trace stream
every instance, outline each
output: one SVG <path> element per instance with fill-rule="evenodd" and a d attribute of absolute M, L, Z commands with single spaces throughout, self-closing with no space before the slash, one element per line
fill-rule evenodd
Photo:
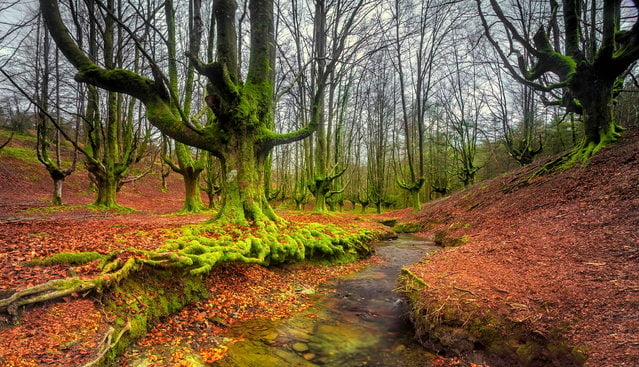
<path fill-rule="evenodd" d="M 431 243 L 408 236 L 401 236 L 396 240 L 375 243 L 376 252 L 383 261 L 362 271 L 340 279 L 334 284 L 325 285 L 331 290 L 327 296 L 314 295 L 312 307 L 288 319 L 275 321 L 260 319 L 233 325 L 230 334 L 243 340 L 229 347 L 229 356 L 215 365 L 224 367 L 239 366 L 245 367 L 296 366 L 425 366 L 434 356 L 414 341 L 412 327 L 405 316 L 408 306 L 393 290 L 402 267 L 420 260 L 425 254 L 439 249 Z"/>

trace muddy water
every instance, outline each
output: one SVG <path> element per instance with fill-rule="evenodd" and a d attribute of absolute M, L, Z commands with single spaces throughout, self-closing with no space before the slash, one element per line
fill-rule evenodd
<path fill-rule="evenodd" d="M 376 251 L 384 261 L 326 287 L 335 289 L 326 296 L 315 296 L 314 306 L 290 319 L 277 321 L 255 320 L 235 325 L 232 330 L 233 337 L 242 337 L 244 341 L 231 345 L 228 357 L 216 365 L 221 366 L 264 367 L 277 366 L 426 366 L 433 356 L 412 340 L 411 326 L 405 318 L 407 306 L 393 290 L 396 285 L 396 279 L 402 267 L 420 260 L 427 253 L 438 249 L 430 243 L 403 235 L 398 240 L 377 243 Z"/>

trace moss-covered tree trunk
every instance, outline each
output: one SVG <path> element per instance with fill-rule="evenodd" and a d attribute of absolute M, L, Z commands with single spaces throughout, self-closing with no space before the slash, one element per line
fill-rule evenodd
<path fill-rule="evenodd" d="M 365 213 L 367 208 L 369 204 L 369 202 L 367 201 L 359 201 L 359 202 L 361 206 L 361 213 L 363 214 Z"/>
<path fill-rule="evenodd" d="M 557 166 L 569 167 L 579 162 L 584 162 L 607 144 L 616 140 L 620 127 L 616 125 L 612 109 L 613 99 L 619 91 L 615 86 L 621 86 L 639 57 L 639 17 L 626 17 L 626 11 L 638 12 L 639 3 L 634 2 L 630 5 L 618 0 L 603 2 L 602 6 L 584 7 L 581 1 L 569 1 L 555 2 L 550 17 L 539 22 L 541 26 L 533 33 L 529 28 L 520 34 L 519 24 L 513 23 L 510 11 L 520 12 L 523 5 L 519 4 L 512 9 L 502 8 L 498 0 L 490 0 L 490 5 L 497 20 L 512 34 L 526 35 L 514 37 L 507 53 L 490 33 L 495 24 L 484 12 L 481 0 L 476 0 L 479 13 L 487 38 L 496 50 L 510 74 L 518 81 L 538 91 L 557 98 L 546 103 L 564 107 L 570 112 L 581 114 L 585 133 L 583 142 L 571 152 L 542 168 L 542 172 Z M 520 55 L 515 66 L 508 57 L 514 54 Z M 583 18 L 592 20 L 584 22 Z M 525 58 L 524 53 L 531 57 Z"/>
<path fill-rule="evenodd" d="M 381 214 L 382 212 L 382 201 L 376 201 L 375 204 L 376 212 L 377 214 Z"/>
<path fill-rule="evenodd" d="M 184 201 L 181 212 L 199 212 L 205 207 L 201 199 L 199 182 L 200 180 L 200 175 L 203 171 L 205 167 L 205 156 L 203 155 L 196 159 L 192 157 L 189 147 L 176 141 L 175 146 L 175 153 L 177 160 L 177 164 L 173 162 L 171 157 L 167 156 L 163 156 L 163 161 L 175 172 L 182 176 L 184 185 Z"/>
<path fill-rule="evenodd" d="M 614 78 L 606 80 L 605 75 L 595 75 L 597 70 L 589 70 L 583 71 L 586 67 L 578 68 L 574 81 L 577 99 L 581 102 L 583 126 L 584 126 L 584 139 L 578 149 L 582 149 L 580 154 L 579 151 L 575 157 L 583 160 L 587 159 L 598 151 L 607 144 L 615 141 L 618 137 L 619 128 L 615 121 L 613 106 L 613 91 L 615 79 Z M 588 85 L 579 85 L 587 83 L 589 81 Z"/>
<path fill-rule="evenodd" d="M 120 180 L 112 169 L 105 172 L 100 169 L 92 169 L 88 166 L 88 170 L 93 173 L 93 179 L 97 192 L 97 197 L 93 204 L 94 206 L 108 208 L 115 208 L 119 207 L 116 200 L 119 182 Z"/>
<path fill-rule="evenodd" d="M 221 160 L 224 174 L 223 200 L 224 206 L 217 215 L 222 218 L 229 218 L 235 222 L 244 223 L 250 220 L 260 221 L 276 219 L 264 196 L 264 164 L 269 152 L 276 146 L 301 140 L 309 136 L 317 127 L 317 119 L 312 119 L 308 125 L 289 133 L 278 133 L 273 130 L 273 79 L 275 55 L 273 0 L 250 0 L 250 56 L 245 80 L 241 80 L 240 67 L 237 60 L 236 2 L 232 0 L 213 0 L 213 10 L 216 32 L 215 37 L 217 52 L 215 61 L 203 63 L 197 54 L 190 52 L 188 56 L 194 68 L 207 82 L 205 98 L 212 115 L 205 126 L 201 126 L 185 113 L 186 108 L 180 108 L 179 98 L 173 87 L 168 86 L 157 63 L 150 63 L 152 79 L 122 68 L 101 67 L 81 49 L 70 35 L 58 9 L 58 0 L 40 0 L 43 17 L 52 36 L 61 51 L 78 71 L 75 79 L 114 92 L 125 93 L 138 99 L 145 105 L 147 119 L 163 133 L 182 143 L 208 151 Z M 318 88 L 323 89 L 326 81 L 321 79 Z"/>
<path fill-rule="evenodd" d="M 172 163 L 171 157 L 166 156 L 162 158 L 173 171 L 182 175 L 185 189 L 184 203 L 181 212 L 199 212 L 204 208 L 199 191 L 199 177 L 205 166 L 205 156 L 201 155 L 199 159 L 194 159 L 190 147 L 177 141 L 175 147 L 176 164 Z M 177 56 L 177 45 L 175 11 L 173 0 L 166 0 L 164 5 L 168 36 L 166 40 L 168 55 L 168 69 L 169 87 L 173 95 L 179 95 L 179 82 Z M 200 49 L 202 20 L 200 13 L 201 1 L 191 1 L 189 8 L 190 27 L 189 52 L 193 54 L 198 54 Z M 173 114 L 180 115 L 179 109 L 181 104 L 183 115 L 187 118 L 191 118 L 191 109 L 193 93 L 195 69 L 193 65 L 188 65 L 186 73 L 186 79 L 184 83 L 184 97 L 180 102 L 176 101 L 173 107 Z"/>
<path fill-rule="evenodd" d="M 52 201 L 53 206 L 54 205 L 62 205 L 63 203 L 62 201 L 64 177 L 60 178 L 53 178 L 54 186 Z"/>
<path fill-rule="evenodd" d="M 414 211 L 415 211 L 416 207 L 418 211 L 421 206 L 420 191 L 420 189 L 417 189 L 409 191 L 410 193 L 411 205 Z"/>
<path fill-rule="evenodd" d="M 230 144 L 222 153 L 221 163 L 223 175 L 222 179 L 223 201 L 223 206 L 218 217 L 225 221 L 247 224 L 249 220 L 259 223 L 278 219 L 271 209 L 265 197 L 264 187 L 263 162 L 264 156 L 255 150 L 256 137 L 253 133 L 236 131 L 234 136 L 229 136 Z"/>
<path fill-rule="evenodd" d="M 182 210 L 189 212 L 196 212 L 202 209 L 204 204 L 201 199 L 199 183 L 199 172 L 192 170 L 188 170 L 184 172 L 183 178 L 185 189 L 185 198 Z"/>

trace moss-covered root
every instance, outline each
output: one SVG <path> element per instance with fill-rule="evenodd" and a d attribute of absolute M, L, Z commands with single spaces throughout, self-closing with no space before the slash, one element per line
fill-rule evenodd
<path fill-rule="evenodd" d="M 12 315 L 16 315 L 18 307 L 38 303 L 54 300 L 76 293 L 85 293 L 97 289 L 108 288 L 128 277 L 132 272 L 136 271 L 144 260 L 138 260 L 132 256 L 123 263 L 108 269 L 109 271 L 90 279 L 80 279 L 76 277 L 64 279 L 58 279 L 42 284 L 26 288 L 15 292 L 8 297 L 0 299 L 0 312 L 6 312 Z"/>
<path fill-rule="evenodd" d="M 591 158 L 602 149 L 617 141 L 621 136 L 621 132 L 626 129 L 616 124 L 610 124 L 609 128 L 601 132 L 598 142 L 588 142 L 584 141 L 571 150 L 563 154 L 559 157 L 545 164 L 540 168 L 534 172 L 532 176 L 528 180 L 529 182 L 535 178 L 556 171 L 566 170 L 580 164 L 586 165 Z"/>
<path fill-rule="evenodd" d="M 433 350 L 462 356 L 475 350 L 483 350 L 487 358 L 497 365 L 520 366 L 582 366 L 586 359 L 584 346 L 570 346 L 561 336 L 559 331 L 546 336 L 533 332 L 523 323 L 517 323 L 502 319 L 488 310 L 480 309 L 476 303 L 469 299 L 464 302 L 450 302 L 450 298 L 443 302 L 427 297 L 432 288 L 414 273 L 404 269 L 400 277 L 398 290 L 408 299 L 410 306 L 409 316 L 415 327 L 416 337 L 422 344 Z M 460 289 L 454 289 L 458 292 L 468 292 Z"/>
<path fill-rule="evenodd" d="M 192 277 L 186 276 L 178 269 L 166 270 L 148 269 L 137 272 L 117 285 L 112 292 L 106 293 L 102 300 L 106 314 L 115 321 L 97 348 L 96 358 L 83 367 L 105 366 L 109 365 L 132 343 L 147 332 L 151 325 L 163 317 L 176 312 L 186 305 L 207 296 L 208 293 L 202 277 Z"/>
<path fill-rule="evenodd" d="M 0 312 L 5 311 L 12 315 L 16 315 L 18 307 L 31 304 L 38 303 L 63 297 L 76 293 L 85 292 L 96 288 L 96 283 L 89 281 L 85 281 L 75 278 L 67 279 L 53 280 L 46 283 L 31 287 L 15 292 L 8 297 L 0 300 Z"/>
<path fill-rule="evenodd" d="M 18 307 L 63 297 L 73 293 L 104 289 L 116 285 L 136 271 L 146 267 L 162 269 L 184 269 L 192 276 L 207 274 L 216 265 L 226 262 L 256 263 L 265 265 L 273 263 L 293 262 L 314 258 L 345 261 L 357 259 L 361 254 L 367 254 L 371 249 L 365 244 L 376 237 L 376 232 L 361 228 L 346 230 L 334 225 L 310 223 L 294 227 L 277 226 L 274 221 L 270 224 L 252 228 L 246 228 L 246 233 L 254 232 L 247 236 L 238 228 L 229 229 L 214 223 L 182 228 L 183 236 L 166 242 L 163 246 L 153 251 L 145 251 L 133 249 L 105 255 L 94 252 L 74 253 L 61 253 L 30 261 L 32 265 L 71 264 L 84 264 L 94 260 L 102 260 L 98 267 L 102 270 L 101 274 L 93 278 L 81 280 L 77 278 L 61 279 L 21 290 L 0 301 L 0 312 L 5 311 L 15 314 Z"/>
<path fill-rule="evenodd" d="M 83 265 L 97 259 L 103 260 L 109 257 L 111 255 L 105 255 L 95 252 L 62 252 L 39 258 L 35 258 L 26 262 L 26 265 L 35 266 L 46 266 L 58 264 L 77 265 Z"/>

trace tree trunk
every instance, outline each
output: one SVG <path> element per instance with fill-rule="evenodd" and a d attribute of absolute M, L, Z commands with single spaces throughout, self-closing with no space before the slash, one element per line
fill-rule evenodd
<path fill-rule="evenodd" d="M 615 140 L 616 136 L 615 134 L 616 126 L 613 113 L 612 104 L 612 94 L 611 92 L 612 86 L 602 86 L 589 88 L 590 102 L 583 105 L 583 117 L 585 133 L 585 140 L 584 145 L 590 145 L 599 146 Z"/>
<path fill-rule="evenodd" d="M 255 149 L 255 137 L 246 135 L 236 132 L 236 136 L 229 136 L 231 142 L 223 154 L 222 164 L 224 176 L 223 180 L 224 200 L 220 219 L 235 223 L 248 224 L 248 220 L 258 223 L 278 219 L 270 207 L 264 193 L 263 187 L 264 171 L 264 158 Z"/>
<path fill-rule="evenodd" d="M 411 190 L 410 192 L 412 211 L 414 212 L 418 212 L 421 208 L 421 202 L 419 193 L 420 191 L 421 186 L 415 190 Z"/>
<path fill-rule="evenodd" d="M 111 176 L 107 174 L 105 175 L 95 176 L 96 178 L 95 182 L 98 193 L 96 200 L 93 204 L 93 206 L 103 207 L 108 208 L 118 208 L 119 206 L 116 200 L 116 195 L 118 188 L 118 181 L 113 177 L 108 177 Z"/>
<path fill-rule="evenodd" d="M 361 212 L 363 215 L 366 211 L 368 204 L 369 203 L 363 204 L 364 203 L 360 203 L 361 207 Z"/>
<path fill-rule="evenodd" d="M 589 70 L 585 68 L 580 69 L 575 77 L 576 83 L 573 87 L 576 96 L 581 103 L 582 113 L 582 117 L 584 128 L 584 138 L 581 144 L 578 145 L 569 158 L 568 165 L 580 162 L 585 162 L 593 155 L 610 143 L 616 141 L 622 128 L 617 125 L 614 118 L 613 101 L 613 96 L 614 78 L 607 79 L 603 76 L 599 77 L 596 70 Z"/>
<path fill-rule="evenodd" d="M 190 169 L 186 169 L 183 174 L 183 178 L 185 189 L 185 199 L 182 211 L 187 212 L 199 212 L 204 206 L 201 199 L 199 184 L 199 175 L 201 171 L 197 170 Z"/>
<path fill-rule="evenodd" d="M 54 187 L 52 201 L 53 205 L 62 205 L 62 193 L 64 178 L 57 178 L 59 179 L 53 178 L 54 183 Z"/>
<path fill-rule="evenodd" d="M 328 200 L 330 201 L 327 201 L 327 204 L 329 208 L 329 211 L 334 212 L 336 207 L 334 202 L 332 200 Z"/>
<path fill-rule="evenodd" d="M 315 198 L 314 208 L 313 211 L 318 212 L 326 212 L 326 195 L 328 191 L 325 187 L 325 180 L 316 180 L 316 187 L 314 192 Z"/>

